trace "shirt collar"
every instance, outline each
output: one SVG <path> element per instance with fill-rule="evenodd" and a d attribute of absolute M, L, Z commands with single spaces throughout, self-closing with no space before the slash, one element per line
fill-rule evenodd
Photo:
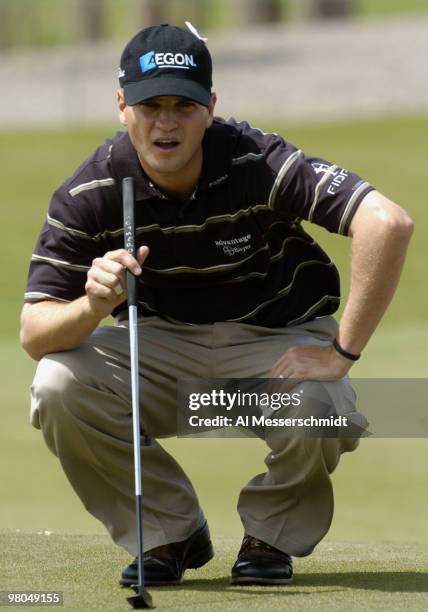
<path fill-rule="evenodd" d="M 222 119 L 215 119 L 211 127 L 206 130 L 202 144 L 203 150 L 203 165 L 200 180 L 196 191 L 210 189 L 221 184 L 227 179 L 233 156 L 233 151 L 235 144 L 235 138 L 230 127 Z M 136 182 L 136 200 L 143 200 L 155 197 L 167 198 L 153 184 L 143 169 L 127 132 L 118 133 L 113 143 L 111 150 L 112 173 L 119 187 L 123 178 L 129 176 L 134 177 Z"/>
<path fill-rule="evenodd" d="M 132 144 L 128 132 L 124 132 L 118 134 L 113 143 L 111 153 L 112 173 L 121 190 L 121 183 L 123 178 L 131 176 L 136 180 L 136 200 L 144 200 L 150 198 L 156 197 L 157 193 L 154 193 L 150 185 L 150 181 L 143 169 L 141 165 L 136 151 Z"/>
<path fill-rule="evenodd" d="M 222 183 L 227 179 L 231 166 L 235 144 L 235 138 L 230 127 L 222 119 L 215 119 L 211 127 L 207 129 L 202 143 L 203 151 L 203 164 L 202 171 L 198 187 L 199 190 L 212 188 Z"/>

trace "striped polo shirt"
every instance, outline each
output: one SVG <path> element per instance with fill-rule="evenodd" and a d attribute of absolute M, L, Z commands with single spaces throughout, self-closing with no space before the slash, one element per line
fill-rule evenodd
<path fill-rule="evenodd" d="M 143 273 L 139 280 L 139 308 L 141 315 L 156 315 L 172 321 L 194 324 L 228 321 L 271 327 L 289 326 L 335 312 L 340 302 L 340 284 L 337 269 L 327 255 L 301 227 L 301 220 L 307 220 L 338 234 L 347 235 L 352 218 L 365 195 L 373 188 L 356 174 L 320 158 L 310 157 L 275 133 L 265 133 L 244 122 L 216 118 L 203 139 L 203 169 L 198 185 L 188 201 L 181 201 L 162 192 L 144 172 L 127 133 L 119 133 L 97 149 L 53 195 L 46 220 L 39 236 L 31 262 L 25 301 L 57 300 L 67 302 L 84 295 L 86 278 L 93 259 L 124 245 L 120 180 L 128 175 L 136 178 L 136 222 L 137 246 L 149 245 L 150 253 L 143 266 Z M 114 316 L 127 307 L 123 304 L 113 312 Z"/>

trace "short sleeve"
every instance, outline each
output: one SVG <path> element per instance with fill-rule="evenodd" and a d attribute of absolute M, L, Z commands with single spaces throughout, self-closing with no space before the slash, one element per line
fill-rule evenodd
<path fill-rule="evenodd" d="M 269 204 L 271 208 L 286 213 L 288 217 L 311 222 L 321 226 L 333 233 L 347 235 L 351 221 L 358 207 L 365 196 L 375 188 L 355 173 L 349 170 L 317 157 L 306 157 L 304 153 L 288 143 L 280 143 L 271 148 L 267 162 L 275 171 L 275 179 L 269 195 Z"/>
<path fill-rule="evenodd" d="M 27 287 L 24 298 L 25 302 L 33 302 L 52 299 L 63 301 L 71 301 L 85 294 L 86 275 L 94 258 L 102 255 L 100 239 L 91 232 L 91 224 L 87 218 L 87 212 L 83 206 L 77 204 L 63 186 L 53 194 L 46 221 L 38 238 L 34 252 L 31 259 Z"/>

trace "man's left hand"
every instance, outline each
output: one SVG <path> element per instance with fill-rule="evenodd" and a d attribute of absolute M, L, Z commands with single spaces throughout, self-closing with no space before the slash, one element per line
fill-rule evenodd
<path fill-rule="evenodd" d="M 337 380 L 342 378 L 346 375 L 353 363 L 353 362 L 341 356 L 332 345 L 327 347 L 313 346 L 298 346 L 288 349 L 274 365 L 271 371 L 271 378 L 294 378 L 302 380 Z"/>

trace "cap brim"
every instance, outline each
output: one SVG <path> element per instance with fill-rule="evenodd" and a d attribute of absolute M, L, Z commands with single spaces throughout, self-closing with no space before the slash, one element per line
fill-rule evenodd
<path fill-rule="evenodd" d="M 157 96 L 182 96 L 193 100 L 204 106 L 209 106 L 211 99 L 211 93 L 197 82 L 184 79 L 165 76 L 154 78 L 124 85 L 124 95 L 126 104 L 131 106 Z"/>

